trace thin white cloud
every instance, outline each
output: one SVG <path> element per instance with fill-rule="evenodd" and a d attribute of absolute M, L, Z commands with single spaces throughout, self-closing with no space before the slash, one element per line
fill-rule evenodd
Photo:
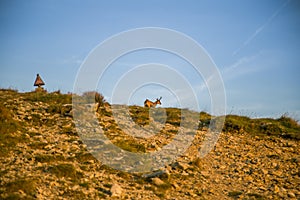
<path fill-rule="evenodd" d="M 221 71 L 222 77 L 224 81 L 236 78 L 236 77 L 245 75 L 247 74 L 256 72 L 264 70 L 270 67 L 270 65 L 267 53 L 261 51 L 254 55 L 242 57 L 232 64 L 230 66 L 226 67 Z"/>
<path fill-rule="evenodd" d="M 257 55 L 250 56 L 246 56 L 239 59 L 236 62 L 222 70 L 222 74 L 226 76 L 232 74 L 237 71 L 244 72 L 249 71 L 249 70 L 246 66 L 251 62 L 258 58 L 259 56 L 259 54 L 255 54 Z"/>
<path fill-rule="evenodd" d="M 263 31 L 268 24 L 279 14 L 284 7 L 286 7 L 286 6 L 290 1 L 291 0 L 287 0 L 284 4 L 275 11 L 267 20 L 264 24 L 257 28 L 255 32 L 238 48 L 234 51 L 232 55 L 234 56 L 238 53 L 250 43 L 259 33 Z"/>
<path fill-rule="evenodd" d="M 210 82 L 211 81 L 212 81 L 214 75 L 212 75 L 208 77 L 207 80 L 206 80 L 200 84 L 195 86 L 196 91 L 201 92 L 205 91 L 206 89 L 207 91 L 207 86 Z"/>
<path fill-rule="evenodd" d="M 71 56 L 73 57 L 65 59 L 61 62 L 64 64 L 74 64 L 78 65 L 82 64 L 83 60 L 83 59 L 76 56 Z"/>

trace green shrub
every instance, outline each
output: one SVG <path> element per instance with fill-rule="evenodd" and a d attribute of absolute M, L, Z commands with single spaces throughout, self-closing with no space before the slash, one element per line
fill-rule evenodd
<path fill-rule="evenodd" d="M 146 147 L 142 144 L 140 144 L 134 141 L 124 140 L 118 140 L 118 141 L 114 143 L 114 144 L 127 151 L 134 152 L 134 153 L 138 152 L 145 153 L 146 151 Z"/>
<path fill-rule="evenodd" d="M 54 114 L 59 113 L 57 114 L 61 114 L 62 109 L 62 105 L 60 104 L 52 104 L 47 108 L 47 112 Z"/>
<path fill-rule="evenodd" d="M 59 164 L 57 165 L 56 165 L 48 167 L 46 171 L 47 171 L 55 175 L 60 178 L 61 177 L 69 178 L 74 181 L 77 182 L 81 177 L 82 179 L 83 175 L 80 171 L 79 173 L 72 164 Z"/>
<path fill-rule="evenodd" d="M 233 198 L 237 198 L 243 193 L 241 191 L 232 191 L 228 193 L 228 196 Z"/>
<path fill-rule="evenodd" d="M 178 127 L 179 125 L 180 127 L 181 119 L 181 109 L 175 108 L 166 108 L 166 112 L 167 116 L 166 123 L 168 123 Z"/>
<path fill-rule="evenodd" d="M 15 192 L 18 192 L 20 190 L 24 191 L 26 194 L 30 195 L 34 195 L 35 189 L 36 191 L 36 186 L 37 182 L 36 181 L 31 179 L 20 178 L 10 182 L 9 182 L 4 185 L 7 194 L 11 194 Z M 12 196 L 10 195 L 11 197 L 9 198 L 12 198 Z"/>
<path fill-rule="evenodd" d="M 249 118 L 249 117 L 233 115 L 227 115 L 226 118 L 225 123 L 223 129 L 224 132 L 235 132 L 240 133 L 245 132 L 256 135 L 265 135 L 278 136 L 293 139 L 300 139 L 300 127 L 298 123 L 293 119 L 286 116 L 283 116 L 278 119 L 267 118 L 253 119 Z"/>
<path fill-rule="evenodd" d="M 20 123 L 14 120 L 12 112 L 1 103 L 0 106 L 0 143 L 4 146 L 1 146 L 0 151 L 0 157 L 6 156 L 9 151 L 18 143 L 21 142 L 25 142 L 27 141 L 24 136 L 24 135 L 19 134 L 15 134 L 18 130 L 22 130 L 23 129 Z"/>
<path fill-rule="evenodd" d="M 10 109 L 6 108 L 4 105 L 0 104 L 0 133 L 8 133 L 15 132 L 20 126 L 20 124 L 16 121 L 13 119 L 13 115 Z"/>
<path fill-rule="evenodd" d="M 24 93 L 24 100 L 34 102 L 42 102 L 50 104 L 68 104 L 72 103 L 72 94 L 62 94 L 59 92 L 50 93 L 42 92 L 27 92 L 29 93 Z"/>
<path fill-rule="evenodd" d="M 82 94 L 83 99 L 84 97 L 84 102 L 87 103 L 100 103 L 100 106 L 103 106 L 106 101 L 103 95 L 98 92 L 94 91 L 87 91 Z"/>

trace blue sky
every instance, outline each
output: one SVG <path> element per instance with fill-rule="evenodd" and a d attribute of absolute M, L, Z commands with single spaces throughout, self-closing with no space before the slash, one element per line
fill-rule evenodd
<path fill-rule="evenodd" d="M 45 88 L 51 92 L 59 89 L 64 92 L 72 91 L 76 75 L 83 61 L 92 49 L 109 37 L 130 29 L 145 27 L 159 27 L 173 29 L 188 35 L 204 47 L 215 63 L 221 73 L 225 86 L 227 101 L 227 112 L 258 117 L 270 116 L 277 117 L 287 112 L 293 117 L 300 119 L 300 95 L 299 91 L 300 73 L 299 57 L 300 53 L 300 3 L 296 0 L 254 0 L 240 1 L 236 0 L 216 1 L 189 0 L 185 1 L 141 1 L 135 0 L 121 1 L 97 1 L 91 0 L 85 1 L 67 0 L 41 1 L 1 0 L 0 5 L 0 88 L 15 88 L 22 92 L 33 90 L 33 82 L 38 72 L 46 83 Z M 159 62 L 167 58 L 171 61 L 166 63 L 178 69 L 185 64 L 181 61 L 176 62 L 176 58 L 150 51 L 120 59 L 111 69 L 111 74 L 118 74 L 118 70 L 125 62 L 129 69 L 134 65 L 149 61 Z M 162 103 L 166 106 L 178 106 L 167 97 L 172 98 L 172 94 L 165 91 L 160 95 L 141 92 L 128 103 L 141 105 L 143 101 L 137 101 L 141 97 L 146 96 L 151 99 L 164 95 Z M 210 111 L 209 94 L 204 91 L 198 93 L 198 97 L 202 99 L 200 109 Z M 113 79 L 107 78 L 107 82 L 99 86 L 99 90 L 110 100 L 111 97 L 109 85 L 114 84 Z M 186 70 L 181 70 L 190 80 L 192 85 L 204 80 L 193 81 L 193 72 Z M 152 89 L 156 90 L 158 86 L 151 86 L 148 90 Z"/>

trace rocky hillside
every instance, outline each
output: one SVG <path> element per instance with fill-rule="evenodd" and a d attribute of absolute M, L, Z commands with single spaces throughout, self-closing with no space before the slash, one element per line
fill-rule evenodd
<path fill-rule="evenodd" d="M 300 174 L 299 170 L 300 154 L 299 144 L 300 128 L 296 121 L 284 116 L 278 119 L 253 119 L 233 115 L 227 116 L 224 128 L 214 149 L 203 159 L 196 158 L 196 153 L 202 142 L 208 127 L 211 115 L 205 113 L 199 114 L 199 127 L 193 143 L 183 156 L 159 171 L 148 174 L 133 174 L 113 169 L 103 164 L 92 156 L 87 150 L 87 146 L 80 140 L 73 122 L 71 106 L 71 95 L 57 92 L 51 93 L 19 93 L 17 91 L 1 89 L 0 94 L 0 199 L 298 199 L 300 199 Z M 99 122 L 108 138 L 116 145 L 128 151 L 137 152 L 143 152 L 156 151 L 171 141 L 177 131 L 180 124 L 180 110 L 173 108 L 165 109 L 167 118 L 161 120 L 165 123 L 163 131 L 150 139 L 144 140 L 134 138 L 125 134 L 122 130 L 136 131 L 134 124 L 138 127 L 145 127 L 150 125 L 149 110 L 136 106 L 130 106 L 130 112 L 134 125 L 128 124 L 121 129 L 114 120 L 110 106 L 107 104 L 98 111 L 97 115 Z"/>

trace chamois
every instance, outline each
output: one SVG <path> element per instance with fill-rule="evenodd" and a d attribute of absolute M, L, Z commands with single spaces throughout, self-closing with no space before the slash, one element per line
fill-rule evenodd
<path fill-rule="evenodd" d="M 152 107 L 156 107 L 157 104 L 161 105 L 161 101 L 159 101 L 163 98 L 161 96 L 158 100 L 157 98 L 155 102 L 149 101 L 151 100 L 146 99 L 144 103 L 144 107 L 148 107 L 148 108 Z"/>

